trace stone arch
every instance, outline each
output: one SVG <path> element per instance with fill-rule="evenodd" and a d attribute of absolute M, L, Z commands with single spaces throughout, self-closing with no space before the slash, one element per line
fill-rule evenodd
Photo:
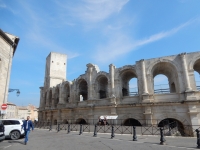
<path fill-rule="evenodd" d="M 54 106 L 58 106 L 57 105 L 59 102 L 59 98 L 60 92 L 59 85 L 57 85 L 55 89 L 54 98 Z"/>
<path fill-rule="evenodd" d="M 158 127 L 162 127 L 167 128 L 169 129 L 169 133 L 166 134 L 172 135 L 171 134 L 170 130 L 176 129 L 183 137 L 185 135 L 184 126 L 179 120 L 172 118 L 166 118 L 162 120 L 158 123 Z"/>
<path fill-rule="evenodd" d="M 194 66 L 196 62 L 196 61 L 200 60 L 200 55 L 197 56 L 191 60 L 188 64 L 188 69 L 189 71 L 193 71 L 194 70 Z"/>
<path fill-rule="evenodd" d="M 137 114 L 127 114 L 119 116 L 118 120 L 120 120 L 119 124 L 120 123 L 122 126 L 123 124 L 126 119 L 132 118 L 139 121 L 141 124 L 145 124 L 144 120 L 143 115 Z"/>
<path fill-rule="evenodd" d="M 108 80 L 108 82 L 110 82 L 110 78 L 108 73 L 103 71 L 101 71 L 97 73 L 93 80 L 93 84 L 95 84 L 100 75 L 101 76 L 105 76 Z"/>
<path fill-rule="evenodd" d="M 49 94 L 48 98 L 49 102 L 49 106 L 53 105 L 52 104 L 52 89 L 50 87 L 48 94 Z"/>
<path fill-rule="evenodd" d="M 128 118 L 124 120 L 123 123 L 124 126 L 142 126 L 142 124 L 140 123 L 141 122 L 136 119 L 132 118 Z"/>
<path fill-rule="evenodd" d="M 121 83 L 121 90 L 122 96 L 133 96 L 138 95 L 138 83 L 137 74 L 134 66 L 128 65 L 126 66 L 125 66 L 119 70 L 119 76 Z M 129 83 L 131 79 L 132 79 L 135 78 L 137 79 L 137 88 L 136 92 L 133 93 L 130 88 L 130 87 Z"/>
<path fill-rule="evenodd" d="M 54 119 L 53 124 L 53 125 L 57 125 L 57 119 Z"/>
<path fill-rule="evenodd" d="M 175 93 L 180 91 L 179 79 L 178 72 L 179 72 L 178 65 L 172 61 L 164 59 L 160 59 L 162 60 L 157 60 L 157 61 L 151 64 L 147 71 L 147 74 L 151 76 L 151 88 L 155 90 L 154 87 L 154 77 L 160 74 L 164 75 L 168 78 L 169 86 L 169 92 L 171 93 Z M 152 92 L 154 92 L 153 90 Z"/>
<path fill-rule="evenodd" d="M 95 81 L 96 88 L 95 90 L 97 94 L 97 98 L 104 99 L 102 98 L 107 98 L 109 96 L 108 92 L 109 94 L 108 88 L 108 84 L 109 82 L 107 74 L 103 73 L 99 73 L 98 76 L 97 75 L 95 79 L 96 83 Z"/>
<path fill-rule="evenodd" d="M 63 124 L 68 124 L 68 120 L 67 119 L 63 119 Z"/>
<path fill-rule="evenodd" d="M 86 120 L 82 118 L 78 118 L 76 121 L 76 124 L 87 124 Z"/>
<path fill-rule="evenodd" d="M 44 99 L 44 108 L 46 106 L 47 100 L 47 92 L 45 92 Z"/>
<path fill-rule="evenodd" d="M 78 91 L 77 95 L 80 97 L 80 101 L 81 101 L 81 97 L 82 95 L 82 99 L 83 101 L 88 99 L 88 85 L 87 80 L 86 80 L 83 78 L 79 78 L 77 81 L 77 93 Z"/>
<path fill-rule="evenodd" d="M 177 72 L 181 72 L 181 69 L 178 64 L 173 61 L 166 59 L 160 59 L 150 64 L 148 68 L 146 73 L 149 74 L 151 74 L 152 69 L 157 63 L 164 62 L 172 64 L 175 68 Z"/>
<path fill-rule="evenodd" d="M 68 103 L 70 99 L 70 96 L 71 86 L 70 82 L 67 81 L 63 83 L 63 84 L 62 90 L 63 88 L 62 92 L 64 101 L 64 103 Z"/>
<path fill-rule="evenodd" d="M 189 121 L 184 117 L 180 117 L 182 116 L 175 114 L 167 113 L 165 114 L 158 114 L 154 117 L 157 117 L 155 119 L 159 120 L 157 121 L 159 122 L 164 119 L 167 118 L 173 118 L 179 121 L 184 125 L 191 125 Z"/>

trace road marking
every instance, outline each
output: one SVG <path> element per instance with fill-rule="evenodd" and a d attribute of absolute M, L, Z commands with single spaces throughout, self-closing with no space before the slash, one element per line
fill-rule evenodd
<path fill-rule="evenodd" d="M 9 145 L 5 147 L 3 148 L 5 149 L 11 146 L 12 145 Z"/>

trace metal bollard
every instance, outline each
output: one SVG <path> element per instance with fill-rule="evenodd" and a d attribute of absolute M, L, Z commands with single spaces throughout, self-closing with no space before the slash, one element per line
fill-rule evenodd
<path fill-rule="evenodd" d="M 58 122 L 57 132 L 61 131 L 60 130 L 60 124 Z"/>
<path fill-rule="evenodd" d="M 97 137 L 97 125 L 95 125 L 94 132 L 94 133 L 93 137 Z"/>
<path fill-rule="evenodd" d="M 80 130 L 79 135 L 83 134 L 82 133 L 82 124 L 80 124 Z"/>
<path fill-rule="evenodd" d="M 136 130 L 135 131 L 136 127 L 134 125 L 133 128 L 133 141 L 137 141 Z"/>
<path fill-rule="evenodd" d="M 52 124 L 50 122 L 49 131 L 53 130 L 52 129 Z"/>
<path fill-rule="evenodd" d="M 114 132 L 114 126 L 112 126 L 111 135 L 111 139 L 113 139 L 115 137 Z"/>
<path fill-rule="evenodd" d="M 160 145 L 165 145 L 166 144 L 165 141 L 166 141 L 164 137 L 163 130 L 165 129 L 161 128 L 160 129 L 160 137 L 161 135 L 160 140 Z"/>
<path fill-rule="evenodd" d="M 70 132 L 70 124 L 68 124 L 68 135 Z"/>
<path fill-rule="evenodd" d="M 197 132 L 197 148 L 200 148 L 200 132 L 197 128 L 195 131 Z"/>

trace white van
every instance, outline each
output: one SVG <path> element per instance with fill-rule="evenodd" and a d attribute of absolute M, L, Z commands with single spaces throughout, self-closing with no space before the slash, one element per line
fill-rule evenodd
<path fill-rule="evenodd" d="M 5 129 L 5 133 L 4 131 L 5 137 L 10 138 L 13 140 L 19 139 L 20 137 L 24 135 L 24 130 L 22 129 L 23 121 L 19 119 L 0 119 L 4 125 Z"/>

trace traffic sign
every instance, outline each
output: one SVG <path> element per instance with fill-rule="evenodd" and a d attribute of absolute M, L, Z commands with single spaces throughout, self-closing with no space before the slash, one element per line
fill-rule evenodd
<path fill-rule="evenodd" d="M 7 104 L 2 104 L 1 107 L 2 110 L 6 110 L 7 108 Z"/>

